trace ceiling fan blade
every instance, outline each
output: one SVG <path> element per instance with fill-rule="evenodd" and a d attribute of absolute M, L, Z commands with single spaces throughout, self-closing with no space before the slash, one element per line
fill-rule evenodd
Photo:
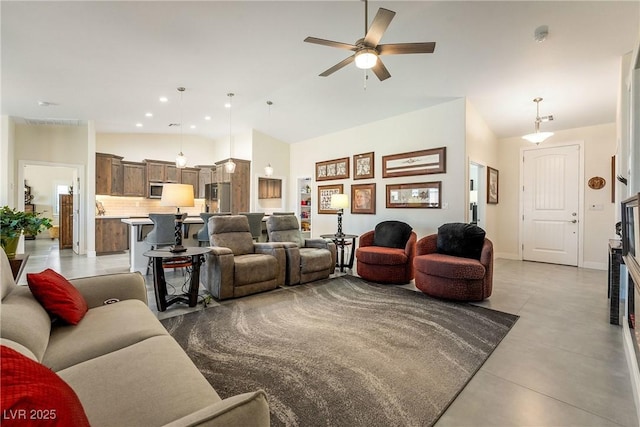
<path fill-rule="evenodd" d="M 419 42 L 417 43 L 408 43 L 386 44 L 378 45 L 377 49 L 380 55 L 407 54 L 432 53 L 434 52 L 436 44 L 435 42 Z"/>
<path fill-rule="evenodd" d="M 357 46 L 350 44 L 328 40 L 312 37 L 308 37 L 303 41 L 305 42 L 317 44 L 326 46 L 339 48 L 353 51 L 357 50 Z"/>
<path fill-rule="evenodd" d="M 326 77 L 337 71 L 342 68 L 352 63 L 355 59 L 355 54 L 354 54 L 330 68 L 325 71 L 318 76 L 321 76 Z"/>
<path fill-rule="evenodd" d="M 379 57 L 376 63 L 376 64 L 372 69 L 372 70 L 381 82 L 391 77 L 390 73 L 384 65 L 380 58 Z"/>
<path fill-rule="evenodd" d="M 365 36 L 364 41 L 365 45 L 372 47 L 377 46 L 387 28 L 394 17 L 396 13 L 387 9 L 379 8 L 379 9 L 374 19 Z"/>

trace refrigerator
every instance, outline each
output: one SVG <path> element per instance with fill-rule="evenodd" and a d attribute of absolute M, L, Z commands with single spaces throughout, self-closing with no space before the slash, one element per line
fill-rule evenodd
<path fill-rule="evenodd" d="M 213 183 L 211 184 L 205 184 L 205 208 L 206 212 L 231 212 L 231 202 L 230 183 Z"/>

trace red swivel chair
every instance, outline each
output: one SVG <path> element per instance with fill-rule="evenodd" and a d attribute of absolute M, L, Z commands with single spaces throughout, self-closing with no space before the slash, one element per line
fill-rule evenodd
<path fill-rule="evenodd" d="M 359 239 L 359 246 L 356 251 L 357 265 L 357 273 L 361 277 L 372 282 L 401 284 L 408 283 L 414 278 L 413 259 L 415 255 L 417 237 L 411 226 L 403 222 L 397 221 L 385 221 L 376 225 L 375 230 L 364 233 Z"/>

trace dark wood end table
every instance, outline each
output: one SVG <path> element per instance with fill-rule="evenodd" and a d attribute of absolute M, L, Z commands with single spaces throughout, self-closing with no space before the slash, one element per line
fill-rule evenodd
<path fill-rule="evenodd" d="M 336 266 L 340 268 L 340 272 L 343 272 L 345 267 L 352 269 L 353 265 L 355 250 L 356 239 L 359 235 L 347 234 L 338 235 L 334 234 L 323 234 L 319 237 L 326 239 L 329 239 L 333 241 L 340 250 L 340 256 Z M 353 246 L 352 248 L 348 263 L 345 263 L 344 256 L 344 252 L 345 246 L 349 245 Z M 347 242 L 350 238 L 352 242 Z"/>
<path fill-rule="evenodd" d="M 189 307 L 195 307 L 197 304 L 200 280 L 199 275 L 200 266 L 204 259 L 204 254 L 210 252 L 211 248 L 201 247 L 188 247 L 186 251 L 177 253 L 170 252 L 170 249 L 159 249 L 147 251 L 142 255 L 152 258 L 154 288 L 157 307 L 160 312 L 164 312 L 168 306 L 180 301 L 188 303 Z M 167 290 L 163 264 L 169 262 L 174 258 L 190 257 L 191 263 L 191 273 L 189 290 L 187 294 L 173 296 L 167 301 Z"/>

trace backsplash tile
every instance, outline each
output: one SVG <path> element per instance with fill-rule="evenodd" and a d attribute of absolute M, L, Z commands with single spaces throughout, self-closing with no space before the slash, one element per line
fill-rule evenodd
<path fill-rule="evenodd" d="M 175 207 L 165 206 L 160 206 L 160 199 L 149 199 L 140 197 L 101 196 L 96 196 L 96 201 L 100 201 L 104 207 L 105 211 L 104 216 L 121 216 L 125 217 L 136 216 L 146 216 L 150 213 L 176 213 Z M 198 216 L 201 212 L 205 212 L 205 208 L 204 199 L 195 199 L 195 207 L 181 207 L 179 211 L 188 213 L 191 216 Z M 96 207 L 96 217 L 98 214 L 98 210 Z"/>

